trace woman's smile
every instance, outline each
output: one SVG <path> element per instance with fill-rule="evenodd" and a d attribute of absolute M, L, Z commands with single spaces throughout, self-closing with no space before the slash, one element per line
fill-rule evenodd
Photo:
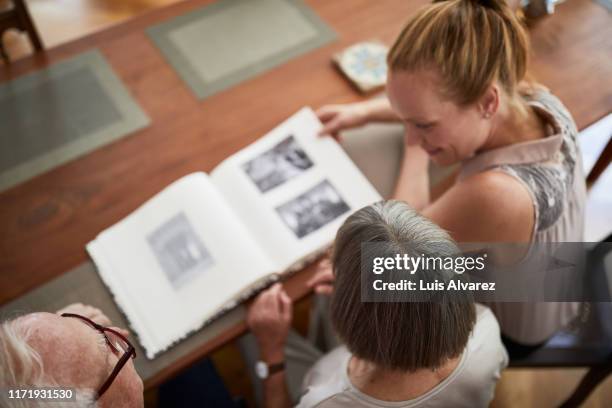
<path fill-rule="evenodd" d="M 444 150 L 441 148 L 437 148 L 423 147 L 426 152 L 427 152 L 429 156 L 434 156 L 438 154 Z"/>

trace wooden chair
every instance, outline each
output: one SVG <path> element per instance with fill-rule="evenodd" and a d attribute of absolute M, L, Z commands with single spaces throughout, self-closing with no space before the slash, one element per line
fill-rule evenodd
<path fill-rule="evenodd" d="M 44 47 L 35 27 L 25 4 L 24 0 L 8 0 L 8 7 L 6 6 L 7 2 L 3 2 L 0 0 L 0 57 L 8 64 L 10 61 L 3 44 L 2 38 L 5 31 L 11 28 L 26 32 L 28 35 L 35 51 L 35 52 L 42 51 Z"/>
<path fill-rule="evenodd" d="M 524 357 L 510 361 L 510 367 L 531 368 L 588 367 L 588 371 L 568 399 L 564 401 L 561 407 L 566 408 L 579 406 L 587 399 L 590 394 L 606 377 L 612 373 L 612 302 L 595 302 L 584 304 L 588 309 L 586 317 L 572 327 L 561 331 L 551 338 L 543 347 Z M 598 299 L 609 299 L 612 295 L 609 288 L 612 283 L 612 270 L 607 270 L 604 261 L 605 257 L 612 255 L 612 234 L 591 251 L 591 266 L 588 272 L 589 285 Z"/>
<path fill-rule="evenodd" d="M 562 330 L 550 339 L 543 347 L 524 357 L 510 361 L 509 367 L 526 368 L 551 368 L 574 367 L 587 367 L 588 371 L 573 392 L 559 407 L 566 408 L 579 407 L 589 396 L 596 387 L 612 373 L 612 302 L 608 301 L 585 303 L 586 310 L 581 319 L 569 328 Z M 596 300 L 607 300 L 612 299 L 612 269 L 605 262 L 606 257 L 612 256 L 612 234 L 611 234 L 591 250 L 586 284 Z"/>

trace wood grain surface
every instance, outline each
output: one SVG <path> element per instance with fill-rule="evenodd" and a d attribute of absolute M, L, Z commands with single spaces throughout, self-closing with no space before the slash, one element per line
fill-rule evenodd
<path fill-rule="evenodd" d="M 123 218 L 152 196 L 177 178 L 194 171 L 210 171 L 223 159 L 252 142 L 303 106 L 317 107 L 323 104 L 354 101 L 362 98 L 332 66 L 331 55 L 356 41 L 377 39 L 391 44 L 407 17 L 424 1 L 382 0 L 374 2 L 367 0 L 306 0 L 320 17 L 338 33 L 338 40 L 214 96 L 199 102 L 166 62 L 144 33 L 147 27 L 206 5 L 209 0 L 193 0 L 152 11 L 125 23 L 0 68 L 0 83 L 46 66 L 95 47 L 100 50 L 152 121 L 151 126 L 119 141 L 59 167 L 0 194 L 0 305 L 57 276 L 87 259 L 84 246 L 100 232 Z M 568 107 L 581 129 L 612 110 L 612 17 L 604 8 L 590 0 L 573 0 L 558 6 L 555 14 L 544 19 L 531 28 L 533 45 L 532 72 L 535 78 L 550 88 Z M 293 298 L 301 297 L 306 293 L 303 282 L 312 272 L 312 267 L 304 273 L 295 275 L 288 284 Z M 205 347 L 181 365 L 194 361 L 222 342 Z M 237 327 L 224 341 L 245 329 Z"/>
<path fill-rule="evenodd" d="M 304 105 L 316 107 L 329 102 L 344 102 L 357 99 L 358 95 L 333 67 L 330 58 L 333 53 L 354 42 L 374 37 L 390 42 L 400 29 L 403 19 L 415 7 L 415 3 L 399 1 L 311 2 L 312 7 L 339 35 L 338 41 L 293 60 L 256 78 L 199 102 L 152 44 L 143 31 L 146 27 L 205 5 L 208 0 L 181 3 L 148 13 L 124 24 L 48 51 L 46 55 L 29 58 L 0 69 L 0 81 L 5 81 L 94 47 L 98 47 L 151 120 L 152 126 L 0 194 L 0 304 L 9 300 L 75 266 L 86 259 L 84 245 L 104 229 L 118 221 L 177 178 L 194 171 L 210 171 L 223 159 L 257 139 Z"/>

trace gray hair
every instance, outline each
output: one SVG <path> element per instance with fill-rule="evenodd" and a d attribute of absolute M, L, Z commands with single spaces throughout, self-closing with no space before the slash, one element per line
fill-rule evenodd
<path fill-rule="evenodd" d="M 463 352 L 476 319 L 475 306 L 471 297 L 447 299 L 442 298 L 432 301 L 397 302 L 390 297 L 378 302 L 362 302 L 361 262 L 364 256 L 368 259 L 378 256 L 393 257 L 398 254 L 406 254 L 412 257 L 425 256 L 455 256 L 459 251 L 455 243 L 447 233 L 431 221 L 420 215 L 406 204 L 399 201 L 379 202 L 359 210 L 349 217 L 339 229 L 335 240 L 332 262 L 336 281 L 331 301 L 331 320 L 340 338 L 354 355 L 386 369 L 406 371 L 413 371 L 424 368 L 434 369 L 444 364 L 447 360 L 458 356 Z M 436 278 L 447 279 L 454 271 L 446 270 L 436 270 L 431 273 Z M 373 250 L 362 243 L 378 243 Z"/>
<path fill-rule="evenodd" d="M 0 406 L 10 408 L 34 408 L 57 407 L 61 408 L 88 407 L 97 407 L 95 400 L 95 391 L 86 389 L 75 389 L 76 401 L 68 401 L 64 403 L 30 399 L 21 399 L 9 398 L 6 392 L 6 388 L 40 387 L 50 387 L 59 385 L 54 381 L 51 373 L 45 372 L 42 357 L 28 342 L 31 336 L 31 330 L 28 325 L 18 324 L 16 318 L 0 324 L 0 387 L 5 389 L 0 394 Z"/>

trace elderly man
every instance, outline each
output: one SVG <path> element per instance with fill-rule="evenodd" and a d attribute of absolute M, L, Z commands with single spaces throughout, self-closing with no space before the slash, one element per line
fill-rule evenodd
<path fill-rule="evenodd" d="M 133 365 L 132 358 L 136 356 L 134 349 L 127 339 L 127 331 L 114 327 L 107 327 L 111 321 L 98 309 L 80 304 L 73 304 L 55 313 L 32 313 L 0 324 L 0 387 L 7 389 L 22 389 L 26 387 L 64 387 L 68 384 L 76 390 L 76 401 L 67 402 L 65 406 L 89 406 L 108 407 L 143 407 L 143 384 Z M 17 407 L 43 406 L 38 401 L 10 398 L 10 394 L 3 392 L 0 398 L 0 406 Z M 61 406 L 54 403 L 54 407 Z"/>

